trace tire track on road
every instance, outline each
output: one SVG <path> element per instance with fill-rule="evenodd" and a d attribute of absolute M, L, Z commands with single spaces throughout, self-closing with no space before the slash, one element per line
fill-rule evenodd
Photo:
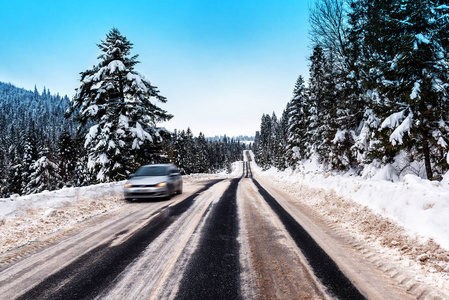
<path fill-rule="evenodd" d="M 253 178 L 251 173 L 250 177 L 261 195 L 280 219 L 286 229 L 306 258 L 314 273 L 331 295 L 340 299 L 366 299 L 361 293 L 343 273 L 338 266 L 327 253 L 323 250 L 303 227 L 281 206 L 277 200 L 273 197 L 261 186 L 257 180 Z"/>
<path fill-rule="evenodd" d="M 48 277 L 40 283 L 19 297 L 18 299 L 91 299 L 95 297 L 108 287 L 121 272 L 144 251 L 147 246 L 155 239 L 182 214 L 187 211 L 194 202 L 195 198 L 200 194 L 222 180 L 218 179 L 210 182 L 201 189 L 177 204 L 166 209 L 149 221 L 149 223 L 118 245 L 110 246 L 114 241 L 103 244 L 85 254 L 74 261 L 67 266 Z M 87 258 L 89 263 L 85 262 Z"/>
<path fill-rule="evenodd" d="M 199 246 L 193 254 L 188 264 L 185 272 L 181 280 L 176 299 L 242 299 L 242 295 L 240 283 L 240 277 L 241 269 L 239 257 L 239 243 L 237 239 L 239 232 L 239 224 L 237 208 L 237 190 L 239 182 L 245 173 L 241 177 L 232 179 L 229 187 L 224 193 L 216 205 L 212 207 L 212 211 L 206 222 L 200 241 Z"/>

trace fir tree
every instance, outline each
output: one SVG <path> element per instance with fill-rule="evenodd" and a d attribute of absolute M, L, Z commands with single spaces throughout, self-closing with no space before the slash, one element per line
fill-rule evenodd
<path fill-rule="evenodd" d="M 35 161 L 31 168 L 31 173 L 29 177 L 29 181 L 26 186 L 26 194 L 32 194 L 41 192 L 45 190 L 53 190 L 57 188 L 59 184 L 61 179 L 59 174 L 59 170 L 58 166 L 54 161 L 47 147 L 43 147 L 39 153 L 39 159 Z"/>
<path fill-rule="evenodd" d="M 373 1 L 369 8 L 378 11 L 367 20 L 365 28 L 368 32 L 365 45 L 368 55 L 366 63 L 370 70 L 368 81 L 376 96 L 371 103 L 373 110 L 382 121 L 378 130 L 380 130 L 379 145 L 377 152 L 372 152 L 378 159 L 382 152 L 388 153 L 387 162 L 393 160 L 395 155 L 401 150 L 405 150 L 416 158 L 424 160 L 427 178 L 434 178 L 433 166 L 446 169 L 447 165 L 443 153 L 447 153 L 447 133 L 449 103 L 447 97 L 449 77 L 447 22 L 449 9 L 437 1 L 426 0 L 422 1 L 403 0 L 384 3 L 384 1 Z"/>
<path fill-rule="evenodd" d="M 6 187 L 6 191 L 2 192 L 7 196 L 14 194 L 20 194 L 22 190 L 22 174 L 23 176 L 22 167 L 22 160 L 18 150 L 15 146 L 12 152 L 12 156 L 9 168 L 8 169 L 9 171 L 7 183 Z"/>
<path fill-rule="evenodd" d="M 21 194 L 29 194 L 28 184 L 32 179 L 32 169 L 35 163 L 38 158 L 37 146 L 36 145 L 37 141 L 34 132 L 34 122 L 31 122 L 31 126 L 27 135 L 24 146 L 24 150 L 22 162 L 22 169 L 21 167 L 22 175 L 21 173 L 22 183 Z"/>
<path fill-rule="evenodd" d="M 207 141 L 204 135 L 201 132 L 196 140 L 196 151 L 195 155 L 196 165 L 196 172 L 199 173 L 205 173 L 209 172 L 210 168 L 210 161 L 208 148 L 209 148 Z"/>
<path fill-rule="evenodd" d="M 304 84 L 304 80 L 302 76 L 299 76 L 295 85 L 293 93 L 293 97 L 289 105 L 288 122 L 288 131 L 287 154 L 289 165 L 295 168 L 298 161 L 307 157 L 307 153 L 305 148 L 308 128 L 308 115 L 309 107 L 307 91 Z"/>
<path fill-rule="evenodd" d="M 59 138 L 58 151 L 59 164 L 60 176 L 63 183 L 70 186 L 74 184 L 73 179 L 74 172 L 76 165 L 77 156 L 76 155 L 75 141 L 72 138 L 67 130 L 64 130 Z"/>
<path fill-rule="evenodd" d="M 316 46 L 311 57 L 310 79 L 309 90 L 310 100 L 311 104 L 308 113 L 309 134 L 307 146 L 309 152 L 307 156 L 316 155 L 319 160 L 324 166 L 328 166 L 329 160 L 330 146 L 332 138 L 334 134 L 332 130 L 336 112 L 336 90 L 335 77 L 333 71 L 333 60 L 331 55 L 328 59 L 320 46 Z"/>
<path fill-rule="evenodd" d="M 134 70 L 134 66 L 138 63 L 137 56 L 129 56 L 133 45 L 114 27 L 106 36 L 106 40 L 101 42 L 98 46 L 103 53 L 98 57 L 100 62 L 91 69 L 81 73 L 81 83 L 72 102 L 68 115 L 72 115 L 82 126 L 90 126 L 89 130 L 85 137 L 85 146 L 87 150 L 88 162 L 88 168 L 95 176 L 96 180 L 101 182 L 126 178 L 139 164 L 155 161 L 154 152 L 147 149 L 158 148 L 163 141 L 163 129 L 156 127 L 159 122 L 169 120 L 172 116 L 157 106 L 152 98 L 164 103 L 166 102 L 166 98 L 160 95 L 158 90 L 145 77 Z"/>

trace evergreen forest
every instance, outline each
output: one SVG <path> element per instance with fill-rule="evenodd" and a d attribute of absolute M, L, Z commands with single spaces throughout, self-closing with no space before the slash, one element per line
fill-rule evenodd
<path fill-rule="evenodd" d="M 260 130 L 256 135 L 254 146 L 256 161 L 265 169 L 275 167 L 279 169 L 296 168 L 306 161 L 315 161 L 326 171 L 353 172 L 367 176 L 369 168 L 393 167 L 392 181 L 406 174 L 412 174 L 432 180 L 439 180 L 449 169 L 449 53 L 449 37 L 448 33 L 449 7 L 446 1 L 417 0 L 319 0 L 310 11 L 310 38 L 313 49 L 307 83 L 304 79 L 305 74 L 300 74 L 293 89 L 293 95 L 279 119 L 276 115 L 262 115 Z"/>

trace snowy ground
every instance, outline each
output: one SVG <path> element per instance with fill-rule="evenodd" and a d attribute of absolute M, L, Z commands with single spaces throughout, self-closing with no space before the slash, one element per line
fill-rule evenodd
<path fill-rule="evenodd" d="M 273 168 L 264 172 L 255 165 L 258 176 L 262 176 L 281 189 L 293 196 L 295 200 L 312 208 L 324 218 L 350 233 L 357 238 L 366 241 L 374 249 L 400 264 L 414 271 L 417 279 L 431 283 L 448 290 L 449 286 L 449 218 L 449 187 L 446 187 L 447 183 L 433 182 L 410 175 L 406 175 L 402 182 L 395 183 L 385 180 L 363 179 L 357 176 L 341 175 L 320 172 L 312 165 L 304 165 L 296 171 L 288 170 L 281 172 Z"/>
<path fill-rule="evenodd" d="M 366 241 L 388 257 L 406 267 L 416 271 L 417 277 L 449 290 L 449 223 L 447 219 L 449 215 L 449 195 L 448 178 L 440 182 L 432 182 L 407 174 L 402 181 L 394 183 L 386 180 L 376 179 L 363 179 L 359 177 L 318 172 L 314 165 L 303 165 L 298 171 L 288 170 L 281 172 L 271 169 L 263 172 L 254 165 L 255 173 L 264 177 L 291 195 L 298 201 L 314 209 L 318 214 L 334 223 L 355 236 Z M 21 246 L 32 243 L 52 233 L 68 230 L 84 220 L 113 211 L 126 204 L 122 195 L 124 181 L 79 188 L 70 188 L 28 196 L 0 199 L 0 254 Z M 239 176 L 239 169 L 235 163 L 233 174 L 195 174 L 183 177 L 185 186 L 201 180 Z"/>

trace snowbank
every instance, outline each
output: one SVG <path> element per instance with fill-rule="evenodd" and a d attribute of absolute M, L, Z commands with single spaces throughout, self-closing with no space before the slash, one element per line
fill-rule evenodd
<path fill-rule="evenodd" d="M 41 193 L 25 196 L 14 195 L 9 198 L 0 198 L 0 221 L 6 218 L 13 217 L 28 209 L 47 208 L 56 208 L 71 204 L 83 199 L 96 199 L 119 194 L 123 192 L 124 181 L 119 182 L 106 183 L 83 187 L 65 188 L 55 191 L 45 191 Z"/>
<path fill-rule="evenodd" d="M 73 204 L 83 199 L 98 199 L 123 193 L 123 188 L 125 181 L 119 181 L 121 182 L 106 183 L 83 187 L 65 188 L 54 191 L 45 191 L 41 193 L 25 196 L 14 195 L 9 198 L 0 198 L 0 221 L 10 217 L 16 216 L 29 209 L 46 208 L 56 208 L 64 206 L 68 204 Z M 236 162 L 232 164 L 232 170 L 230 174 L 226 174 L 226 170 L 216 174 L 194 174 L 183 177 L 186 182 L 198 180 L 221 178 L 225 176 L 233 177 L 238 175 L 241 171 L 241 162 Z"/>
<path fill-rule="evenodd" d="M 411 234 L 417 237 L 430 238 L 449 251 L 449 224 L 447 220 L 449 216 L 449 177 L 447 173 L 442 182 L 425 180 L 413 175 L 405 175 L 401 182 L 392 182 L 384 179 L 380 176 L 375 176 L 369 179 L 364 179 L 358 176 L 344 175 L 338 175 L 320 172 L 308 166 L 296 171 L 290 169 L 280 172 L 273 168 L 264 172 L 255 166 L 259 174 L 268 177 L 272 176 L 288 184 L 303 184 L 310 187 L 323 189 L 328 191 L 333 190 L 340 196 L 349 198 L 369 208 L 375 212 L 394 220 L 405 228 Z"/>

